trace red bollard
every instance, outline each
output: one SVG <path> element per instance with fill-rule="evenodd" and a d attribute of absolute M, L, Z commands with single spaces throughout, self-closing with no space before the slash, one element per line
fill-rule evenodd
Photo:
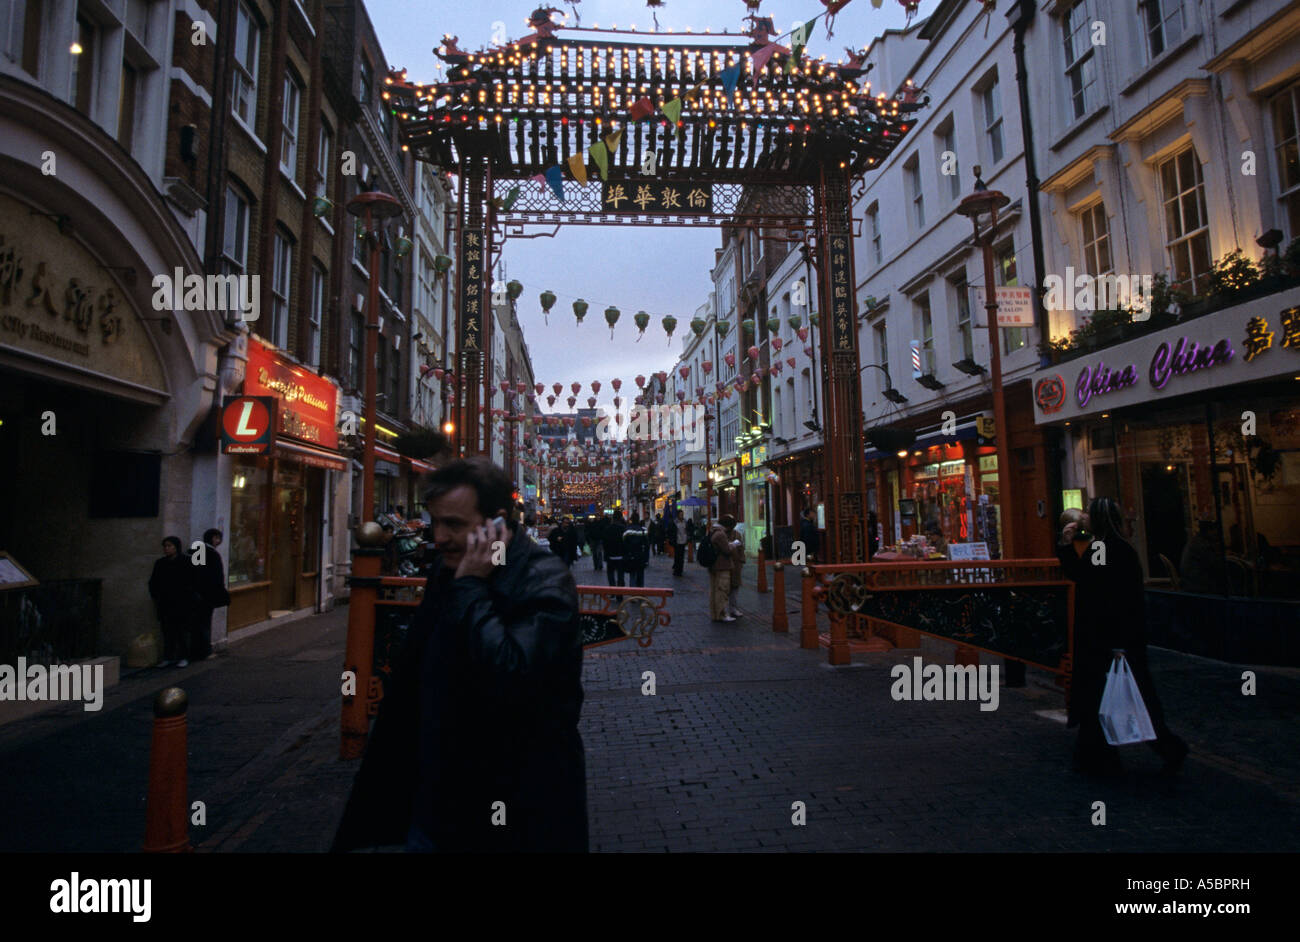
<path fill-rule="evenodd" d="M 787 602 L 785 593 L 784 572 L 784 564 L 777 561 L 774 565 L 773 592 L 773 613 L 772 626 L 774 632 L 788 632 L 788 623 Z"/>
<path fill-rule="evenodd" d="M 800 645 L 801 649 L 816 650 L 819 645 L 816 617 L 816 602 L 813 592 L 815 581 L 814 574 L 810 568 L 803 568 L 802 592 L 801 641 Z"/>
<path fill-rule="evenodd" d="M 152 736 L 146 814 L 146 827 L 143 851 L 149 853 L 182 853 L 192 851 L 188 830 L 187 776 L 187 695 L 179 687 L 171 687 L 159 692 L 154 701 L 155 718 Z"/>
<path fill-rule="evenodd" d="M 851 663 L 851 656 L 850 647 L 847 635 L 847 618 L 845 614 L 831 611 L 829 615 L 830 627 L 829 664 L 836 666 L 845 665 Z"/>
<path fill-rule="evenodd" d="M 762 548 L 760 547 L 757 558 L 758 571 L 757 576 L 757 590 L 760 594 L 768 592 L 768 588 L 765 565 L 766 563 L 765 554 Z"/>

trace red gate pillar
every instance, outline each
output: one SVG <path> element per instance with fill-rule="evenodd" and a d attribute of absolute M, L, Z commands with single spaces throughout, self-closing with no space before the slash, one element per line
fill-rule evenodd
<path fill-rule="evenodd" d="M 757 562 L 758 569 L 757 578 L 757 591 L 761 594 L 766 593 L 768 589 L 766 574 L 766 559 L 764 551 L 761 546 L 758 551 Z"/>
<path fill-rule="evenodd" d="M 785 593 L 784 566 L 782 562 L 777 561 L 774 565 L 773 588 L 773 619 L 772 626 L 774 632 L 788 632 L 789 628 L 787 605 L 788 605 Z"/>
<path fill-rule="evenodd" d="M 801 634 L 800 645 L 802 649 L 813 650 L 817 649 L 819 643 L 817 630 L 816 613 L 817 603 L 813 591 L 815 583 L 815 576 L 810 568 L 804 568 L 802 575 L 801 612 Z"/>
<path fill-rule="evenodd" d="M 823 429 L 826 506 L 827 560 L 834 564 L 867 561 L 865 472 L 857 314 L 851 224 L 850 190 L 847 172 L 836 162 L 825 160 L 820 165 L 815 200 L 819 264 L 824 404 Z"/>

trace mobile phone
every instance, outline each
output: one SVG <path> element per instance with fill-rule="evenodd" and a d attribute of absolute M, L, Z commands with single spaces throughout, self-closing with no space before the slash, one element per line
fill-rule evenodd
<path fill-rule="evenodd" d="M 1089 529 L 1080 527 L 1076 531 L 1073 538 L 1076 541 L 1080 541 L 1093 542 L 1093 536 Z"/>

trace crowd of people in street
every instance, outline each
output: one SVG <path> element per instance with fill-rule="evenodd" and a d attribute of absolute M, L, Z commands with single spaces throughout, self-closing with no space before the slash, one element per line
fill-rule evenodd
<path fill-rule="evenodd" d="M 223 562 L 218 549 L 224 536 L 220 530 L 212 528 L 204 532 L 202 545 L 187 550 L 177 536 L 166 536 L 162 542 L 163 556 L 156 560 L 148 584 L 149 593 L 154 601 L 163 639 L 162 659 L 157 666 L 186 668 L 192 661 L 203 660 L 211 656 L 211 624 L 214 609 L 228 605 L 230 601 Z"/>

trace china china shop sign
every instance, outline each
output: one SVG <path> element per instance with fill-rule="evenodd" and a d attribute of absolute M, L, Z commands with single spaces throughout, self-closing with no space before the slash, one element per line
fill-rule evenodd
<path fill-rule="evenodd" d="M 1293 374 L 1300 368 L 1300 289 L 1291 289 L 1193 320 L 1037 373 L 1034 382 L 1037 421 L 1041 423 L 1076 417 L 1110 409 L 1155 402 L 1159 399 Z"/>
<path fill-rule="evenodd" d="M 307 369 L 284 359 L 258 341 L 250 339 L 248 345 L 248 358 L 243 391 L 245 396 L 275 396 L 278 400 L 277 434 L 332 449 L 338 447 L 337 422 L 337 389 L 332 383 Z"/>

